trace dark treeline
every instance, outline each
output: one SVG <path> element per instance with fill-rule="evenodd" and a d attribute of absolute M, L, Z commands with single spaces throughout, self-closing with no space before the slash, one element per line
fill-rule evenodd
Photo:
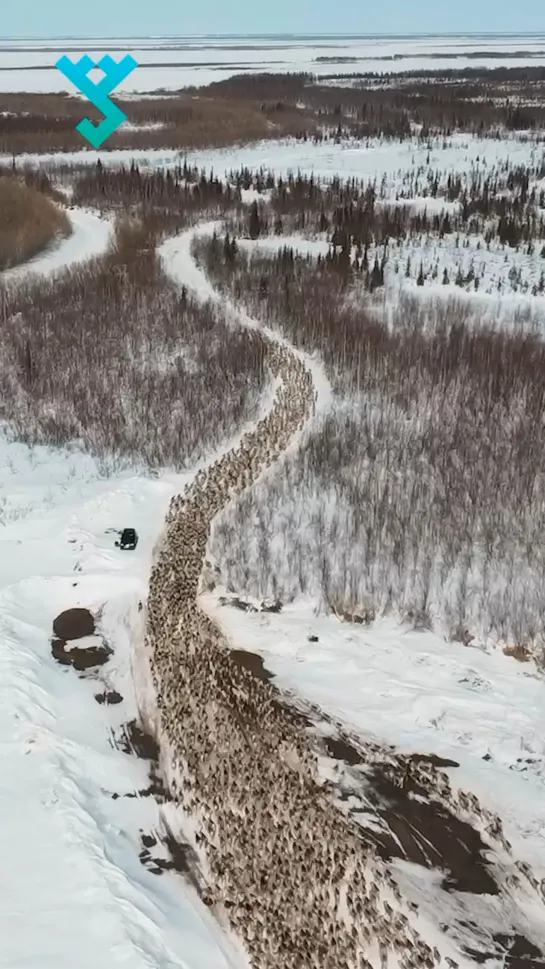
<path fill-rule="evenodd" d="M 350 247 L 382 246 L 390 242 L 424 234 L 436 235 L 440 238 L 453 233 L 482 235 L 486 245 L 495 240 L 513 247 L 545 239 L 545 190 L 530 184 L 545 177 L 545 163 L 543 159 L 535 166 L 499 166 L 489 173 L 484 169 L 470 172 L 467 176 L 430 170 L 407 177 L 393 196 L 386 181 L 343 180 L 336 177 L 326 182 L 301 174 L 275 177 L 270 171 L 252 172 L 246 169 L 230 173 L 229 180 L 240 189 L 252 188 L 269 196 L 267 204 L 255 201 L 248 216 L 240 216 L 235 231 L 254 237 L 287 232 L 328 233 L 332 245 Z M 425 210 L 425 199 L 445 201 L 445 210 Z M 419 211 L 395 203 L 420 197 L 423 207 Z M 446 203 L 458 203 L 454 212 Z"/>
<path fill-rule="evenodd" d="M 492 136 L 500 130 L 535 130 L 545 128 L 545 72 L 543 68 L 511 69 L 503 67 L 487 71 L 477 68 L 472 70 L 428 71 L 381 75 L 371 74 L 339 74 L 322 84 L 317 76 L 301 73 L 282 75 L 239 75 L 211 85 L 199 92 L 210 91 L 216 98 L 239 98 L 246 89 L 265 104 L 281 103 L 285 107 L 301 103 L 313 110 L 321 121 L 339 119 L 358 137 L 388 136 L 402 139 L 411 136 L 415 125 L 421 126 L 425 134 L 432 132 L 449 135 L 457 129 Z M 345 84 L 347 77 L 353 83 Z"/>
<path fill-rule="evenodd" d="M 452 234 L 461 246 L 470 234 L 481 237 L 483 246 L 499 245 L 541 252 L 545 238 L 545 191 L 540 183 L 545 177 L 545 158 L 541 155 L 533 165 L 510 165 L 508 161 L 487 167 L 476 164 L 468 173 L 460 174 L 423 165 L 390 182 L 387 177 L 368 179 L 342 179 L 337 176 L 327 181 L 305 174 L 276 175 L 270 171 L 244 168 L 228 173 L 227 180 L 184 161 L 174 166 L 154 170 L 136 165 L 104 167 L 99 160 L 95 166 L 66 166 L 55 178 L 73 185 L 73 203 L 129 212 L 144 219 L 150 231 L 173 231 L 190 223 L 195 216 L 207 211 L 214 216 L 228 216 L 230 232 L 255 239 L 262 235 L 298 232 L 310 236 L 320 234 L 354 261 L 356 267 L 368 271 L 368 249 L 380 249 L 422 236 L 441 238 Z M 15 162 L 0 169 L 0 174 L 18 175 L 30 186 L 58 200 L 62 198 L 51 173 L 28 166 L 20 166 Z M 252 189 L 263 196 L 249 206 L 242 203 L 242 191 Z M 418 209 L 410 204 L 415 197 L 421 200 Z"/>
<path fill-rule="evenodd" d="M 154 225 L 162 229 L 171 231 L 188 224 L 192 216 L 207 210 L 215 214 L 220 214 L 237 205 L 241 205 L 240 194 L 234 187 L 210 173 L 191 168 L 185 163 L 170 169 L 142 170 L 134 163 L 127 167 L 105 169 L 99 160 L 95 166 L 90 167 L 75 180 L 73 202 L 82 205 L 96 205 L 102 208 L 135 212 L 144 218 L 149 226 Z"/>
<path fill-rule="evenodd" d="M 194 148 L 225 145 L 288 136 L 307 139 L 338 131 L 355 138 L 382 137 L 407 140 L 417 128 L 425 135 L 466 131 L 493 138 L 506 131 L 530 131 L 536 138 L 545 127 L 544 68 L 498 68 L 493 70 L 429 71 L 379 75 L 340 75 L 322 84 L 318 75 L 305 73 L 269 74 L 243 74 L 200 88 L 187 88 L 169 96 L 118 103 L 128 114 L 132 127 L 122 127 L 109 139 L 110 148 Z M 82 102 L 66 94 L 0 94 L 0 153 L 9 154 L 84 149 L 88 145 L 75 129 L 82 116 Z M 91 105 L 85 105 L 85 114 L 94 122 L 102 117 Z"/>

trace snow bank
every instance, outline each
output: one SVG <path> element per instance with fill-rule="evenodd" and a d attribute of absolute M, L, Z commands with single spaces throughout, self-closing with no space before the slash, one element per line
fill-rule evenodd
<path fill-rule="evenodd" d="M 188 477 L 165 475 L 161 480 L 125 474 L 106 477 L 92 459 L 78 452 L 24 446 L 0 439 L 0 730 L 3 740 L 0 788 L 3 873 L 0 877 L 2 966 L 29 965 L 47 969 L 96 969 L 97 965 L 199 969 L 204 965 L 232 969 L 242 964 L 193 890 L 175 875 L 154 876 L 139 863 L 140 831 L 151 832 L 161 825 L 161 812 L 153 798 L 123 798 L 149 785 L 145 764 L 112 746 L 112 732 L 138 714 L 131 673 L 131 644 L 138 618 L 137 601 L 145 599 L 153 546 L 172 493 L 181 489 Z M 115 654 L 92 678 L 80 678 L 72 668 L 58 666 L 51 654 L 52 621 L 58 613 L 75 605 L 93 610 L 104 607 L 101 628 Z M 114 547 L 114 529 L 136 524 L 140 539 L 135 552 L 123 553 Z M 98 705 L 94 694 L 114 688 L 124 699 L 118 706 Z"/>

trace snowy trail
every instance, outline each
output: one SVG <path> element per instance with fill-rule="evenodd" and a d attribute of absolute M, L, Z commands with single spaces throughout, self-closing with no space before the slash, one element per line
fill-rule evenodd
<path fill-rule="evenodd" d="M 297 358 L 303 362 L 312 375 L 314 387 L 317 394 L 316 407 L 317 413 L 327 410 L 331 402 L 332 390 L 323 366 L 317 357 L 300 351 L 273 329 L 252 318 L 232 301 L 216 291 L 202 270 L 196 263 L 191 252 L 193 239 L 200 236 L 209 236 L 221 227 L 215 222 L 207 222 L 169 239 L 159 247 L 159 254 L 162 259 L 165 272 L 179 287 L 184 285 L 202 301 L 210 301 L 224 308 L 226 316 L 251 329 L 257 329 L 272 343 L 287 349 Z"/>
<path fill-rule="evenodd" d="M 104 254 L 112 240 L 113 223 L 109 220 L 102 218 L 92 211 L 85 209 L 72 209 L 67 212 L 72 226 L 71 235 L 57 243 L 31 261 L 0 273 L 0 282 L 17 282 L 28 280 L 29 276 L 47 276 Z"/>

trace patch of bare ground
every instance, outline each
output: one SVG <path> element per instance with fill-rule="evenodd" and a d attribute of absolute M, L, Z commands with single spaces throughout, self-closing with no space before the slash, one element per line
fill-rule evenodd
<path fill-rule="evenodd" d="M 498 946 L 499 952 L 490 953 L 490 957 L 499 954 L 503 955 L 505 969 L 542 969 L 545 965 L 545 958 L 538 948 L 522 936 L 518 934 L 511 935 L 497 934 L 494 939 Z"/>
<path fill-rule="evenodd" d="M 197 855 L 189 844 L 182 842 L 174 836 L 167 824 L 163 821 L 161 828 L 151 833 L 141 835 L 142 849 L 139 854 L 140 862 L 153 874 L 161 875 L 166 871 L 174 871 L 190 881 L 194 888 L 199 888 L 199 882 L 195 874 L 198 863 Z"/>
<path fill-rule="evenodd" d="M 73 608 L 63 612 L 56 617 L 53 622 L 53 631 L 56 637 L 63 640 L 68 641 L 79 639 L 93 635 L 96 629 L 94 616 L 86 608 Z"/>
<path fill-rule="evenodd" d="M 268 671 L 264 665 L 262 657 L 249 651 L 243 650 L 238 650 L 234 649 L 230 653 L 231 658 L 239 668 L 245 669 L 257 678 L 267 683 L 274 675 Z"/>
<path fill-rule="evenodd" d="M 434 754 L 413 754 L 408 757 L 408 761 L 411 763 L 420 764 L 428 764 L 436 768 L 445 767 L 460 767 L 459 763 L 453 760 L 447 758 L 443 758 Z"/>
<path fill-rule="evenodd" d="M 482 950 L 473 948 L 469 946 L 464 947 L 463 952 L 482 966 L 492 959 L 496 960 L 501 959 L 501 963 L 504 969 L 542 969 L 545 965 L 545 958 L 536 946 L 523 936 L 517 933 L 496 933 L 491 937 L 489 946 Z M 479 928 L 475 923 L 463 923 L 466 928 Z"/>
<path fill-rule="evenodd" d="M 123 697 L 116 690 L 111 690 L 95 695 L 95 699 L 99 704 L 104 705 L 117 705 L 123 701 Z"/>
<path fill-rule="evenodd" d="M 83 672 L 90 669 L 104 665 L 108 660 L 112 651 L 106 645 L 72 646 L 67 649 L 67 644 L 62 640 L 54 638 L 51 640 L 52 656 L 62 665 L 70 665 L 79 672 Z"/>
<path fill-rule="evenodd" d="M 95 619 L 88 609 L 81 608 L 74 608 L 65 611 L 57 616 L 53 623 L 53 631 L 54 635 L 51 640 L 51 648 L 52 654 L 56 661 L 62 665 L 71 666 L 77 671 L 82 672 L 104 665 L 111 656 L 113 651 L 104 640 L 97 642 L 89 637 L 94 637 L 96 630 Z M 81 643 L 77 646 L 72 644 L 76 641 Z"/>
<path fill-rule="evenodd" d="M 140 862 L 151 872 L 160 876 L 166 871 L 174 871 L 182 875 L 201 893 L 201 879 L 199 875 L 198 858 L 192 846 L 175 834 L 163 816 L 159 828 L 147 833 L 141 832 L 142 849 L 139 854 Z M 173 803 L 174 799 L 162 779 L 159 764 L 160 751 L 156 741 L 135 719 L 123 725 L 120 736 L 115 739 L 115 747 L 148 763 L 149 783 L 148 787 L 139 791 L 126 794 L 127 798 L 146 797 L 153 797 L 158 804 Z M 117 799 L 120 795 L 113 793 L 112 798 Z"/>
<path fill-rule="evenodd" d="M 72 230 L 66 213 L 50 199 L 36 189 L 23 183 L 18 178 L 4 175 L 0 177 L 0 271 L 31 259 L 50 245 L 58 238 L 68 236 Z"/>
<path fill-rule="evenodd" d="M 442 886 L 445 890 L 476 894 L 498 895 L 499 889 L 486 858 L 488 847 L 477 830 L 469 823 L 459 819 L 450 808 L 429 800 L 430 792 L 418 782 L 410 770 L 410 761 L 400 757 L 393 770 L 389 764 L 375 764 L 366 774 L 365 795 L 374 813 L 385 823 L 386 837 L 377 836 L 377 851 L 386 860 L 397 858 L 415 863 L 431 870 L 443 871 L 444 875 Z"/>
<path fill-rule="evenodd" d="M 136 720 L 132 720 L 123 726 L 121 736 L 117 742 L 117 746 L 125 752 L 132 754 L 141 759 L 158 763 L 159 759 L 159 748 L 157 743 L 154 738 L 150 734 L 143 730 Z"/>

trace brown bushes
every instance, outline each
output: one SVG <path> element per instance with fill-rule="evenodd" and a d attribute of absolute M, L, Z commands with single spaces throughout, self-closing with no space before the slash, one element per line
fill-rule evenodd
<path fill-rule="evenodd" d="M 478 69 L 435 72 L 428 70 L 384 76 L 365 74 L 352 77 L 353 86 L 346 86 L 346 75 L 328 78 L 325 85 L 314 74 L 242 74 L 199 88 L 186 88 L 171 96 L 119 102 L 132 127 L 122 127 L 108 139 L 108 148 L 172 148 L 191 149 L 222 146 L 284 136 L 323 137 L 323 129 L 358 138 L 379 136 L 397 139 L 410 138 L 415 125 L 421 126 L 423 138 L 434 132 L 447 135 L 457 130 L 497 137 L 499 131 L 523 130 L 537 132 L 545 127 L 544 81 L 542 68 L 485 70 Z M 0 153 L 53 152 L 88 148 L 75 127 L 84 115 L 97 122 L 102 118 L 93 106 L 65 94 L 0 94 Z"/>
<path fill-rule="evenodd" d="M 286 107 L 305 102 L 307 112 L 314 112 L 321 123 L 340 124 L 345 132 L 361 137 L 383 136 L 401 138 L 410 137 L 412 125 L 422 125 L 424 136 L 431 131 L 447 134 L 459 130 L 494 135 L 500 130 L 542 130 L 545 124 L 545 80 L 543 67 L 519 69 L 502 67 L 493 71 L 481 68 L 435 71 L 425 68 L 419 71 L 381 75 L 367 73 L 351 74 L 346 72 L 327 77 L 325 85 L 317 75 L 299 73 L 285 74 L 238 75 L 212 84 L 202 90 L 217 98 L 234 99 L 246 96 L 258 97 L 270 105 L 279 103 Z"/>
<path fill-rule="evenodd" d="M 167 147 L 185 149 L 216 147 L 262 139 L 283 137 L 316 130 L 312 112 L 305 112 L 293 106 L 287 111 L 270 115 L 261 109 L 261 103 L 245 96 L 228 102 L 207 95 L 205 91 L 199 94 L 180 93 L 174 98 L 119 101 L 119 105 L 126 114 L 131 127 L 121 127 L 108 139 L 107 148 L 158 149 Z M 88 142 L 74 129 L 84 116 L 97 123 L 102 117 L 93 106 L 82 100 L 61 95 L 0 95 L 0 152 L 15 155 L 25 152 L 56 152 L 89 148 Z"/>
<path fill-rule="evenodd" d="M 59 236 L 69 235 L 71 230 L 70 223 L 66 213 L 57 207 L 53 202 L 38 191 L 22 183 L 14 177 L 0 176 L 0 271 L 30 259 L 48 246 Z"/>
<path fill-rule="evenodd" d="M 140 226 L 125 222 L 117 232 L 116 248 L 106 259 L 66 273 L 58 279 L 0 292 L 0 416 L 19 440 L 56 446 L 77 442 L 94 455 L 126 465 L 171 466 L 180 468 L 196 461 L 254 416 L 265 381 L 264 348 L 259 334 L 238 330 L 232 333 L 212 308 L 194 303 L 183 290 L 179 293 L 163 275 L 156 252 Z"/>
<path fill-rule="evenodd" d="M 212 553 L 222 568 L 224 582 L 243 596 L 291 598 L 303 592 L 347 612 L 396 610 L 402 617 L 422 617 L 449 636 L 462 629 L 470 635 L 538 648 L 545 642 L 545 554 L 541 537 L 545 530 L 545 397 L 543 389 L 545 346 L 533 336 L 488 332 L 464 322 L 454 302 L 433 320 L 433 304 L 407 304 L 389 329 L 358 304 L 345 302 L 350 280 L 324 261 L 320 265 L 282 252 L 274 259 L 254 254 L 250 261 L 241 250 L 225 260 L 223 246 L 210 244 L 202 255 L 213 278 L 270 325 L 281 324 L 286 336 L 300 348 L 321 350 L 337 393 L 336 407 L 315 429 L 294 459 L 285 461 L 275 478 L 244 495 L 215 526 Z"/>

